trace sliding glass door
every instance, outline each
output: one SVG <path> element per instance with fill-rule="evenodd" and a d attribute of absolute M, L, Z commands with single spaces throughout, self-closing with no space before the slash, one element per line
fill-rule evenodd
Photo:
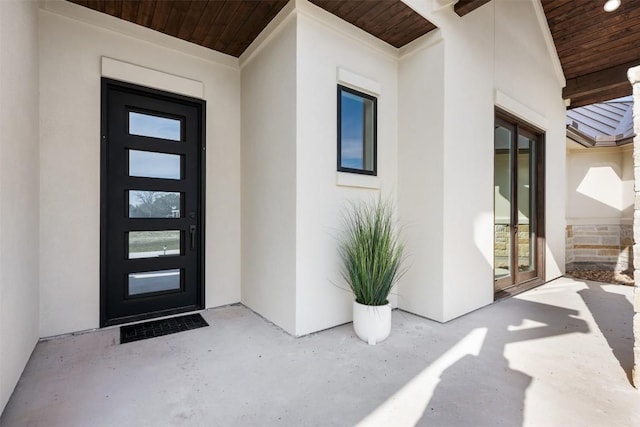
<path fill-rule="evenodd" d="M 505 116 L 497 116 L 494 131 L 494 247 L 495 292 L 504 291 L 535 280 L 543 281 L 542 263 L 544 242 L 543 237 L 544 222 L 543 211 L 543 135 L 529 127 Z"/>

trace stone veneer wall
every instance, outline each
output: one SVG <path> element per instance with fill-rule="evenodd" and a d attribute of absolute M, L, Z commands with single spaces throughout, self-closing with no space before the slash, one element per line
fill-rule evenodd
<path fill-rule="evenodd" d="M 588 265 L 595 269 L 625 271 L 633 268 L 633 226 L 625 224 L 575 224 L 566 226 L 566 256 L 567 270 L 572 270 L 578 265 Z"/>
<path fill-rule="evenodd" d="M 632 68 L 628 71 L 628 77 L 633 87 L 634 104 L 633 111 L 634 128 L 635 132 L 633 157 L 634 163 L 634 179 L 635 183 L 634 187 L 635 193 L 633 232 L 634 236 L 634 266 L 639 269 L 634 272 L 635 280 L 633 329 L 634 333 L 634 345 L 633 349 L 634 357 L 634 366 L 632 374 L 632 380 L 637 389 L 640 387 L 640 282 L 640 66 Z"/>
<path fill-rule="evenodd" d="M 508 224 L 495 224 L 495 268 L 509 268 L 509 261 L 510 243 L 509 239 L 510 235 L 510 228 Z M 530 263 L 529 252 L 530 254 L 529 235 L 529 224 L 518 224 L 518 244 L 519 266 L 528 266 Z"/>

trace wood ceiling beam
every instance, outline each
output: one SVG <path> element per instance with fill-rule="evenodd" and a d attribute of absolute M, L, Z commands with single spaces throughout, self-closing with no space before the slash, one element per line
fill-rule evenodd
<path fill-rule="evenodd" d="M 591 94 L 576 98 L 571 98 L 571 104 L 566 108 L 571 109 L 575 108 L 603 102 L 609 100 L 624 97 L 632 94 L 632 88 L 630 84 L 626 84 L 620 83 L 619 85 L 600 92 L 595 92 Z"/>
<path fill-rule="evenodd" d="M 459 0 L 454 6 L 454 11 L 461 17 L 469 13 L 483 5 L 489 2 L 491 0 Z"/>
<path fill-rule="evenodd" d="M 627 73 L 628 69 L 640 64 L 640 59 L 635 61 L 629 62 L 599 71 L 569 79 L 563 91 L 563 99 L 571 99 L 571 108 L 576 107 L 574 101 L 597 99 L 593 102 L 598 102 L 607 100 L 612 98 L 602 98 L 611 94 L 617 94 L 632 90 L 627 78 Z M 585 101 L 581 101 L 582 105 L 586 105 Z"/>

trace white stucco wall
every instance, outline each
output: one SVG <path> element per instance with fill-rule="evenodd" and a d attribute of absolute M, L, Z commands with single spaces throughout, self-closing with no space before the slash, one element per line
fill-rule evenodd
<path fill-rule="evenodd" d="M 196 49 L 190 44 L 73 4 L 53 2 L 40 11 L 40 153 L 41 221 L 40 244 L 41 310 L 40 335 L 46 336 L 99 327 L 100 135 L 100 99 L 101 57 L 105 56 L 139 66 L 202 83 L 207 104 L 206 129 L 207 140 L 206 161 L 206 306 L 211 307 L 240 301 L 240 74 L 237 60 L 205 49 Z"/>
<path fill-rule="evenodd" d="M 398 193 L 400 218 L 405 228 L 408 269 L 398 286 L 398 304 L 400 308 L 436 319 L 442 319 L 443 305 L 443 253 L 444 237 L 442 225 L 444 221 L 443 201 L 444 175 L 444 65 L 445 45 L 441 38 L 441 32 L 429 36 L 431 42 L 424 48 L 400 60 L 398 77 L 399 95 L 398 124 L 399 146 Z"/>
<path fill-rule="evenodd" d="M 293 334 L 300 335 L 349 321 L 351 295 L 342 289 L 335 242 L 340 226 L 340 211 L 348 200 L 376 197 L 379 192 L 395 198 L 407 234 L 410 271 L 399 286 L 398 306 L 443 322 L 493 301 L 493 124 L 496 105 L 546 131 L 547 165 L 547 281 L 560 275 L 564 266 L 565 189 L 552 184 L 564 180 L 564 111 L 560 83 L 538 21 L 535 2 L 496 0 L 461 18 L 448 9 L 433 12 L 431 2 L 406 1 L 442 29 L 399 51 L 303 0 L 282 13 L 276 32 L 266 31 L 239 61 L 66 2 L 45 3 L 40 13 L 40 216 L 41 336 L 98 327 L 99 306 L 99 138 L 101 57 L 105 57 L 201 83 L 207 103 L 207 307 L 241 301 Z M 341 71 L 373 86 L 378 92 L 378 178 L 355 178 L 336 173 L 336 89 Z M 71 306 L 75 316 L 66 315 Z"/>
<path fill-rule="evenodd" d="M 607 223 L 616 224 L 623 220 L 631 220 L 633 216 L 632 212 L 633 202 L 633 160 L 631 147 L 609 148 L 580 148 L 574 144 L 568 144 L 567 157 L 567 219 L 570 224 L 590 224 Z"/>
<path fill-rule="evenodd" d="M 392 195 L 397 186 L 397 62 L 390 47 L 311 4 L 298 1 L 296 11 L 285 9 L 278 19 L 283 22 L 263 40 L 259 40 L 241 57 L 242 71 L 242 302 L 294 335 L 302 335 L 350 321 L 353 297 L 339 274 L 340 264 L 337 251 L 337 239 L 341 224 L 341 211 L 349 200 L 374 199 L 381 190 Z M 378 178 L 336 173 L 337 137 L 337 83 L 378 95 Z"/>
<path fill-rule="evenodd" d="M 613 262 L 616 270 L 625 270 L 629 268 L 633 258 L 631 250 L 634 195 L 634 186 L 633 149 L 632 144 L 622 147 L 586 148 L 567 138 L 566 143 L 567 162 L 566 179 L 567 199 L 566 203 L 567 215 L 567 238 L 566 251 L 568 268 L 574 262 L 601 263 L 605 265 Z"/>
<path fill-rule="evenodd" d="M 38 245 L 39 237 L 38 122 L 38 20 L 37 3 L 11 0 L 0 2 L 0 414 L 5 406 L 30 356 L 39 336 Z"/>
<path fill-rule="evenodd" d="M 397 60 L 388 46 L 314 5 L 302 3 L 298 5 L 297 76 L 296 229 L 296 334 L 301 335 L 351 321 L 352 295 L 340 274 L 340 263 L 337 252 L 339 231 L 342 227 L 342 213 L 349 201 L 377 199 L 379 191 L 396 203 L 397 191 Z M 337 146 L 337 83 L 377 96 L 377 177 L 372 177 L 336 172 Z"/>
<path fill-rule="evenodd" d="M 448 320 L 493 301 L 493 155 L 494 87 L 493 65 L 494 57 L 493 1 L 488 8 L 481 8 L 442 28 L 445 44 L 444 162 L 443 285 L 444 291 L 443 318 L 438 320 Z"/>
<path fill-rule="evenodd" d="M 242 299 L 243 303 L 290 333 L 295 335 L 296 261 L 296 152 L 296 16 L 291 16 L 272 35 L 269 41 L 244 64 L 242 70 Z"/>
<path fill-rule="evenodd" d="M 295 246 L 296 262 L 279 277 L 288 278 L 295 267 L 295 334 L 299 335 L 349 320 L 350 295 L 341 293 L 335 237 L 340 229 L 339 213 L 346 200 L 376 196 L 379 190 L 400 198 L 400 212 L 408 215 L 402 222 L 416 230 L 408 238 L 412 265 L 420 265 L 404 278 L 399 289 L 399 306 L 443 322 L 493 301 L 493 125 L 496 105 L 545 131 L 547 138 L 547 182 L 555 182 L 564 175 L 564 107 L 561 97 L 561 85 L 532 3 L 498 1 L 461 19 L 448 10 L 433 21 L 442 27 L 442 43 L 432 41 L 440 35 L 431 35 L 417 42 L 424 45 L 422 49 L 412 46 L 396 52 L 303 0 L 296 3 L 296 146 Z M 335 83 L 340 69 L 350 72 L 382 88 L 379 99 L 379 160 L 381 164 L 379 178 L 361 187 L 347 185 L 335 172 Z M 547 257 L 546 280 L 559 276 L 564 265 L 564 211 L 554 207 L 547 216 Z M 550 206 L 564 206 L 564 189 L 549 185 L 547 199 Z M 279 114 L 263 108 L 261 114 L 278 119 Z M 264 71 L 274 66 L 263 63 Z M 272 83 L 283 88 L 282 81 Z"/>
<path fill-rule="evenodd" d="M 564 106 L 561 95 L 562 86 L 536 14 L 536 4 L 532 1 L 495 0 L 460 18 L 447 8 L 434 12 L 432 2 L 406 0 L 410 5 L 442 29 L 444 49 L 443 181 L 441 189 L 434 188 L 431 197 L 442 200 L 442 264 L 437 257 L 429 256 L 428 243 L 415 248 L 414 257 L 426 263 L 429 269 L 441 269 L 442 282 L 424 283 L 428 290 L 421 290 L 424 301 L 412 302 L 411 311 L 441 321 L 446 321 L 493 301 L 493 225 L 494 215 L 493 128 L 495 107 L 499 107 L 544 130 L 546 141 L 546 208 L 546 281 L 562 275 L 564 264 L 565 189 L 552 183 L 563 182 L 565 173 Z M 443 299 L 442 311 L 434 310 L 429 298 Z M 440 160 L 423 158 L 423 167 L 427 168 Z M 430 219 L 432 214 L 424 207 L 421 217 Z M 411 142 L 400 139 L 400 147 Z M 401 176 L 410 176 L 403 171 Z"/>

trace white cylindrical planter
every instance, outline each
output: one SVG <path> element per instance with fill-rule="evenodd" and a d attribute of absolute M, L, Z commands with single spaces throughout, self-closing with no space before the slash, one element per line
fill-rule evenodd
<path fill-rule="evenodd" d="M 360 304 L 354 301 L 353 308 L 353 325 L 356 335 L 361 339 L 371 345 L 381 342 L 389 336 L 391 328 L 391 308 L 390 304 L 379 306 L 371 306 Z"/>

